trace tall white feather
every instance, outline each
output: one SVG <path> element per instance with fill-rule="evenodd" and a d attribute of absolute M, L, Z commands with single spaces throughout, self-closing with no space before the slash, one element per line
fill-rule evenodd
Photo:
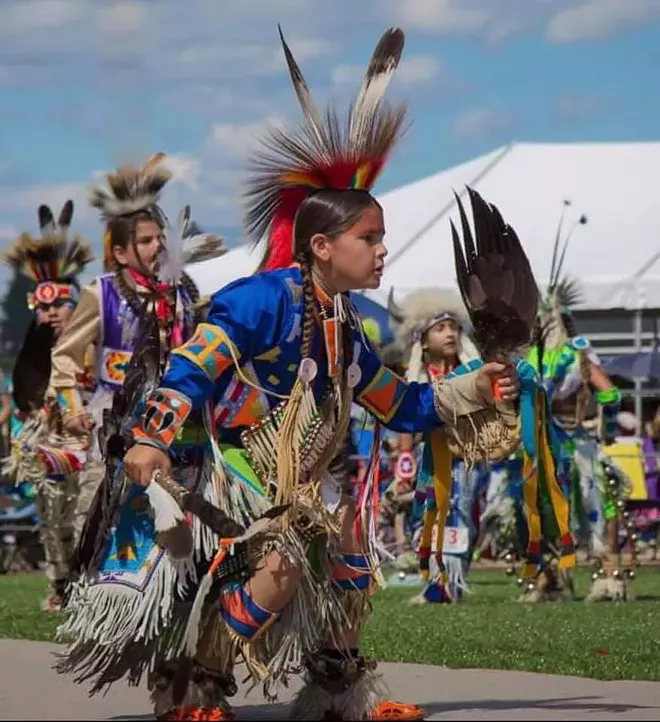
<path fill-rule="evenodd" d="M 190 222 L 190 206 L 186 205 L 178 215 L 177 226 L 174 230 L 169 224 L 166 233 L 166 240 L 162 255 L 160 275 L 162 281 L 175 285 L 180 281 L 184 269 L 183 250 L 184 239 Z"/>

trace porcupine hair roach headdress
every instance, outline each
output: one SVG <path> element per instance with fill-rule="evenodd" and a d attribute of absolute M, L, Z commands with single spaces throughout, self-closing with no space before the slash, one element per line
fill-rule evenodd
<path fill-rule="evenodd" d="M 171 178 L 173 174 L 161 164 L 166 156 L 162 152 L 152 155 L 142 166 L 133 166 L 125 165 L 105 175 L 109 189 L 94 187 L 90 190 L 89 204 L 100 211 L 101 217 L 106 224 L 103 243 L 104 251 L 104 270 L 109 271 L 115 269 L 115 264 L 112 250 L 115 245 L 122 245 L 123 241 L 119 243 L 121 233 L 119 230 L 122 222 L 129 222 L 128 235 L 132 239 L 134 235 L 134 223 L 142 217 L 153 220 L 163 228 L 167 222 L 158 204 L 162 189 Z"/>
<path fill-rule="evenodd" d="M 56 224 L 52 210 L 46 205 L 39 206 L 38 215 L 41 237 L 35 238 L 24 232 L 3 256 L 3 262 L 32 279 L 37 286 L 28 296 L 27 302 L 30 309 L 64 303 L 76 306 L 79 296 L 79 287 L 77 278 L 94 257 L 88 244 L 80 236 L 68 237 L 74 211 L 73 201 L 68 200 L 62 208 Z M 38 324 L 35 317 L 29 328 L 15 362 L 13 376 L 14 396 L 18 409 L 26 412 L 33 411 L 42 405 L 51 374 L 50 352 L 54 342 L 53 327 L 47 324 Z"/>
<path fill-rule="evenodd" d="M 288 267 L 293 261 L 293 231 L 296 214 L 304 199 L 323 189 L 370 191 L 403 133 L 406 111 L 405 105 L 391 107 L 384 103 L 384 94 L 399 63 L 404 43 L 404 33 L 396 27 L 384 33 L 374 51 L 360 91 L 344 120 L 330 107 L 323 116 L 313 102 L 309 88 L 280 28 L 280 37 L 293 85 L 303 112 L 303 125 L 295 130 L 273 128 L 265 138 L 261 150 L 254 155 L 246 197 L 247 207 L 245 222 L 248 234 L 255 244 L 267 237 L 267 247 L 261 270 Z"/>
<path fill-rule="evenodd" d="M 438 322 L 452 320 L 462 328 L 458 352 L 460 362 L 465 363 L 478 357 L 478 353 L 469 335 L 464 331 L 469 322 L 469 317 L 466 309 L 458 294 L 448 289 L 432 288 L 422 288 L 408 295 L 400 305 L 395 303 L 391 291 L 388 300 L 388 309 L 396 324 L 396 342 L 406 353 L 408 362 L 407 377 L 409 381 L 419 381 L 423 379 L 423 338 L 427 331 Z"/>

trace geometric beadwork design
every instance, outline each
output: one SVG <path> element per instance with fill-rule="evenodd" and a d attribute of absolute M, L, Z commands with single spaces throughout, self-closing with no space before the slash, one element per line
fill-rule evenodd
<path fill-rule="evenodd" d="M 194 336 L 183 345 L 172 351 L 172 355 L 179 355 L 185 357 L 203 371 L 211 381 L 216 381 L 226 369 L 233 365 L 232 350 L 237 361 L 240 355 L 223 329 L 217 326 L 206 323 L 202 323 L 197 326 Z"/>
<path fill-rule="evenodd" d="M 135 441 L 149 442 L 163 448 L 169 448 L 191 411 L 192 403 L 188 397 L 181 393 L 169 388 L 159 388 L 151 395 L 146 403 L 145 412 L 137 426 L 132 430 Z"/>
<path fill-rule="evenodd" d="M 115 385 L 121 385 L 124 380 L 126 369 L 131 359 L 132 351 L 120 350 L 109 348 L 104 348 L 102 352 L 102 358 L 100 374 L 102 380 Z"/>
<path fill-rule="evenodd" d="M 394 417 L 403 399 L 407 389 L 407 383 L 383 365 L 372 380 L 358 396 L 357 401 L 380 421 L 386 424 Z"/>

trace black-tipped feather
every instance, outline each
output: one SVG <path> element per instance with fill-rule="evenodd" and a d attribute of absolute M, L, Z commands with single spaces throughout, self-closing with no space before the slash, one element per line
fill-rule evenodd
<path fill-rule="evenodd" d="M 472 337 L 483 359 L 487 361 L 517 353 L 531 342 L 539 300 L 539 292 L 528 259 L 514 230 L 503 219 L 498 209 L 487 202 L 473 189 L 467 188 L 472 208 L 474 231 L 473 235 L 466 212 L 460 198 L 456 195 L 463 236 L 462 244 L 456 226 L 451 222 L 457 279 L 461 295 L 469 314 L 473 328 Z"/>
<path fill-rule="evenodd" d="M 58 226 L 62 229 L 68 229 L 70 226 L 72 221 L 74 210 L 74 204 L 72 200 L 67 200 L 63 206 L 60 213 L 58 220 Z"/>
<path fill-rule="evenodd" d="M 39 226 L 43 236 L 49 236 L 54 234 L 56 229 L 55 228 L 54 216 L 50 208 L 47 205 L 43 204 L 39 206 L 38 211 Z"/>

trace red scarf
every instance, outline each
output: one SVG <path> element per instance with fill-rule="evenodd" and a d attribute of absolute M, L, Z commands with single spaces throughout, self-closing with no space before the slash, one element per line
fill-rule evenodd
<path fill-rule="evenodd" d="M 169 317 L 169 300 L 166 294 L 171 290 L 171 286 L 167 283 L 161 283 L 149 278 L 140 272 L 132 268 L 128 269 L 130 275 L 136 284 L 155 292 L 157 296 L 155 303 L 155 308 L 158 319 L 162 322 L 166 322 Z"/>
<path fill-rule="evenodd" d="M 454 367 L 453 365 L 449 365 L 448 369 L 445 371 L 443 367 L 437 364 L 433 363 L 429 363 L 427 366 L 427 372 L 430 378 L 433 379 L 443 377 L 452 371 Z"/>

